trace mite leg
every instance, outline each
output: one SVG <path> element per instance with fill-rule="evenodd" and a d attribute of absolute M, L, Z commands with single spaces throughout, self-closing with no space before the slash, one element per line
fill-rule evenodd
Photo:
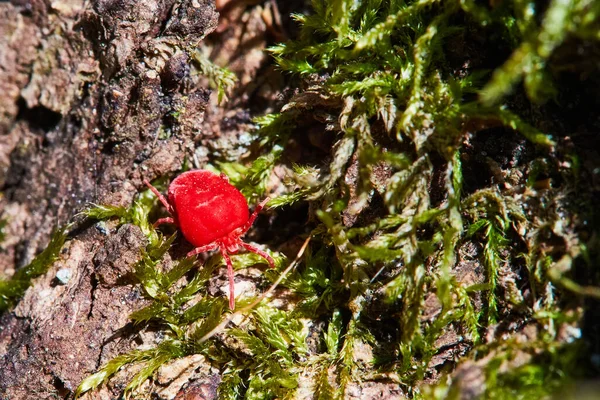
<path fill-rule="evenodd" d="M 192 257 L 200 253 L 211 251 L 216 249 L 216 248 L 220 246 L 216 243 L 212 243 L 207 245 L 198 247 L 191 251 L 187 254 L 187 257 Z"/>
<path fill-rule="evenodd" d="M 220 249 L 223 257 L 226 262 L 227 266 L 227 270 L 229 282 L 229 292 L 230 290 L 229 299 L 229 306 L 232 311 L 235 307 L 235 299 L 234 276 L 234 272 L 232 262 L 224 246 L 221 246 Z"/>
<path fill-rule="evenodd" d="M 157 220 L 153 225 L 154 228 L 162 224 L 168 223 L 169 224 L 175 224 L 175 222 L 173 218 L 168 217 L 166 218 L 162 218 Z"/>
<path fill-rule="evenodd" d="M 269 264 L 271 268 L 275 268 L 275 263 L 273 259 L 269 254 L 264 251 L 263 251 L 256 247 L 244 242 L 240 242 L 240 245 L 249 251 L 259 255 L 265 259 Z"/>
<path fill-rule="evenodd" d="M 166 199 L 155 187 L 150 184 L 148 180 L 144 179 L 144 184 L 158 197 L 160 201 L 164 206 L 170 214 L 174 214 L 171 206 Z"/>
<path fill-rule="evenodd" d="M 253 212 L 246 223 L 240 228 L 238 228 L 239 230 L 239 234 L 242 235 L 248 231 L 254 222 L 260 212 L 264 207 L 266 204 L 270 199 L 271 198 L 267 197 L 260 203 L 256 206 Z"/>

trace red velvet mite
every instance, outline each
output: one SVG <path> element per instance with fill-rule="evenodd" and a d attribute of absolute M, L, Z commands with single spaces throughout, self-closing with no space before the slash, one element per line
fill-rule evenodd
<path fill-rule="evenodd" d="M 177 225 L 188 242 L 195 246 L 195 249 L 188 253 L 188 257 L 219 248 L 227 266 L 230 292 L 229 305 L 232 310 L 235 306 L 233 266 L 229 254 L 234 254 L 242 247 L 249 251 L 257 254 L 266 259 L 271 267 L 275 266 L 273 258 L 265 252 L 247 243 L 243 242 L 241 238 L 249 229 L 262 209 L 270 198 L 263 200 L 250 216 L 247 201 L 240 191 L 228 182 L 227 178 L 224 174 L 218 175 L 206 170 L 194 170 L 185 172 L 172 181 L 168 189 L 168 200 L 146 180 L 143 181 L 159 199 L 172 217 L 156 220 L 155 227 L 163 223 L 171 223 Z"/>

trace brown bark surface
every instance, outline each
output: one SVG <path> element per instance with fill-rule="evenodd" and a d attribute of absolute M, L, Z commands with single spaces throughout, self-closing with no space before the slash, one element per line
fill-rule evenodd
<path fill-rule="evenodd" d="M 146 239 L 137 226 L 92 225 L 75 216 L 90 203 L 128 206 L 141 187 L 143 179 L 154 179 L 180 169 L 186 157 L 191 158 L 195 141 L 201 141 L 211 133 L 200 129 L 210 92 L 191 75 L 192 54 L 204 38 L 217 27 L 217 14 L 213 0 L 103 0 L 17 1 L 0 4 L 0 178 L 2 218 L 7 221 L 0 259 L 0 272 L 6 277 L 30 261 L 48 242 L 53 228 L 76 221 L 59 259 L 46 275 L 36 280 L 15 309 L 2 315 L 0 322 L 0 399 L 68 398 L 83 378 L 116 355 L 135 346 L 135 339 L 122 334 L 128 329 L 128 313 L 144 304 L 139 291 L 130 278 L 132 265 L 137 261 Z M 114 383 L 92 398 L 117 398 L 122 389 L 117 378 Z M 65 285 L 58 284 L 55 273 L 61 269 L 70 271 L 71 277 Z"/>

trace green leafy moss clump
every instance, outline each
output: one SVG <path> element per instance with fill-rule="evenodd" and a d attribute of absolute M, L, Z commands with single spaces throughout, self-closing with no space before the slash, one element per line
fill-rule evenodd
<path fill-rule="evenodd" d="M 68 226 L 55 230 L 47 247 L 26 266 L 18 269 L 10 279 L 4 280 L 0 280 L 0 313 L 12 307 L 20 299 L 31 284 L 32 279 L 45 274 L 53 263 L 57 260 L 60 252 L 67 238 L 67 234 Z"/>
<path fill-rule="evenodd" d="M 576 374 L 575 361 L 583 346 L 579 345 L 581 301 L 575 294 L 600 297 L 596 286 L 579 284 L 572 274 L 575 265 L 589 266 L 596 253 L 590 255 L 588 240 L 577 235 L 584 217 L 563 199 L 583 187 L 575 169 L 559 167 L 577 156 L 561 150 L 561 138 L 570 132 L 543 130 L 527 110 L 557 98 L 563 88 L 552 72 L 555 53 L 569 40 L 598 41 L 600 4 L 592 1 L 554 0 L 548 4 L 514 1 L 485 4 L 472 1 L 314 0 L 310 15 L 293 15 L 300 26 L 298 38 L 270 49 L 278 65 L 299 89 L 278 113 L 256 118 L 258 141 L 263 154 L 251 163 L 218 164 L 249 199 L 263 198 L 274 167 L 286 170 L 287 192 L 268 202 L 275 209 L 308 203 L 311 243 L 301 264 L 282 284 L 291 292 L 285 311 L 263 303 L 248 314 L 247 325 L 222 330 L 228 340 L 205 335 L 227 321 L 222 299 L 211 297 L 202 287 L 218 263 L 213 258 L 181 288 L 174 284 L 191 269 L 191 261 L 181 260 L 173 270 L 162 274 L 156 267 L 173 238 L 164 239 L 147 224 L 147 211 L 114 213 L 141 226 L 152 240 L 135 271 L 151 305 L 130 315 L 136 324 L 157 323 L 167 336 L 157 348 L 119 356 L 83 382 L 77 393 L 96 387 L 128 363 L 146 363 L 125 391 L 130 393 L 167 360 L 199 352 L 223 371 L 220 395 L 224 398 L 292 398 L 306 389 L 320 399 L 343 398 L 349 388 L 367 381 L 382 382 L 412 398 L 458 398 L 465 385 L 458 372 L 471 365 L 479 379 L 476 386 L 486 398 L 541 398 Z M 290 163 L 287 151 L 290 139 L 313 143 L 321 158 Z M 93 211 L 103 218 L 111 214 Z"/>

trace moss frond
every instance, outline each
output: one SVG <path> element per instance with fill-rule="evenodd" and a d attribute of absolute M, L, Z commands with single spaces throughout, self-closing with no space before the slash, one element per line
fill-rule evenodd
<path fill-rule="evenodd" d="M 6 235 L 5 234 L 4 229 L 7 224 L 7 220 L 5 219 L 0 219 L 0 245 L 4 240 Z"/>
<path fill-rule="evenodd" d="M 218 102 L 227 101 L 227 97 L 233 89 L 237 80 L 237 78 L 235 74 L 227 69 L 228 68 L 219 67 L 213 63 L 205 56 L 201 50 L 194 52 L 194 59 L 196 62 L 200 73 L 207 77 L 209 79 L 212 86 L 216 87 L 218 95 Z"/>
<path fill-rule="evenodd" d="M 125 218 L 128 212 L 128 211 L 125 207 L 108 205 L 93 205 L 85 209 L 80 213 L 88 218 L 97 220 L 101 221 L 113 218 Z"/>
<path fill-rule="evenodd" d="M 99 371 L 83 380 L 77 388 L 74 394 L 76 398 L 87 392 L 96 388 L 105 383 L 115 374 L 127 365 L 138 363 L 145 363 L 140 372 L 139 370 L 126 387 L 124 393 L 126 398 L 141 385 L 145 381 L 162 365 L 172 359 L 185 355 L 185 344 L 179 341 L 167 340 L 162 342 L 155 348 L 147 350 L 135 350 L 125 354 L 115 357 L 102 367 Z"/>
<path fill-rule="evenodd" d="M 586 32 L 586 28 L 579 27 L 575 21 L 580 21 L 583 15 L 594 17 L 588 13 L 586 1 L 552 0 L 549 5 L 544 15 L 539 29 L 531 29 L 525 34 L 526 38 L 503 65 L 495 71 L 490 82 L 481 90 L 481 100 L 484 104 L 489 105 L 496 103 L 512 89 L 524 76 L 525 87 L 530 98 L 537 102 L 553 96 L 556 92 L 551 83 L 551 79 L 545 68 L 548 59 L 559 45 L 563 43 L 567 36 Z M 522 12 L 521 15 L 528 16 L 529 12 Z M 529 7 L 535 6 L 525 3 Z"/>
<path fill-rule="evenodd" d="M 238 375 L 245 370 L 251 373 L 245 397 L 254 398 L 265 398 L 292 396 L 297 386 L 298 375 L 303 362 L 298 363 L 299 356 L 301 361 L 307 352 L 306 345 L 306 334 L 300 321 L 281 311 L 273 308 L 263 306 L 256 309 L 253 313 L 256 323 L 257 330 L 249 331 L 235 328 L 228 331 L 230 335 L 238 340 L 252 356 L 254 361 L 249 362 L 243 351 L 229 354 L 230 359 L 228 365 L 231 370 L 237 370 Z M 227 385 L 220 388 L 220 392 L 226 397 L 225 389 L 235 392 L 239 390 L 239 380 L 228 380 Z"/>
<path fill-rule="evenodd" d="M 247 168 L 238 163 L 219 163 L 220 170 L 227 175 L 231 183 L 241 191 L 247 199 L 259 201 L 264 197 L 269 177 L 270 177 L 276 162 L 281 155 L 283 148 L 278 145 L 274 145 L 268 154 L 259 157 L 253 162 L 251 166 Z"/>
<path fill-rule="evenodd" d="M 10 308 L 25 292 L 31 284 L 32 279 L 36 278 L 46 273 L 51 266 L 58 258 L 61 250 L 68 236 L 69 225 L 54 230 L 49 245 L 27 265 L 17 270 L 9 280 L 0 280 L 0 312 Z"/>

